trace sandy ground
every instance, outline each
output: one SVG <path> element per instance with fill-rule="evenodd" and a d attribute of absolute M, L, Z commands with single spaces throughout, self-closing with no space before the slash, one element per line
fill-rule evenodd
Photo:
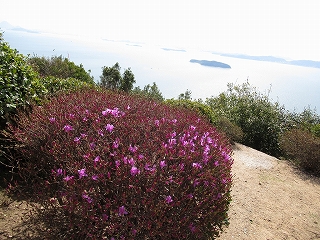
<path fill-rule="evenodd" d="M 288 239 L 311 240 L 320 239 L 320 179 L 309 176 L 302 173 L 286 161 L 282 161 L 240 144 L 236 144 L 234 148 L 234 163 L 232 172 L 234 176 L 234 184 L 232 188 L 232 194 L 233 200 L 229 209 L 230 224 L 220 236 L 219 240 L 241 239 L 252 240 L 267 240 Z M 21 218 L 27 213 L 28 209 L 25 203 L 21 202 L 12 202 L 6 198 L 2 190 L 0 193 L 0 239 L 40 239 L 27 236 L 33 235 L 32 230 L 23 225 Z"/>
<path fill-rule="evenodd" d="M 309 240 L 314 239 L 320 239 L 320 179 L 308 176 L 293 167 L 289 162 L 277 159 L 265 154 L 237 143 L 234 150 L 234 164 L 233 166 L 234 184 L 232 188 L 232 196 L 233 200 L 229 211 L 230 225 L 221 235 L 219 240 L 240 239 L 260 240 L 289 239 Z"/>

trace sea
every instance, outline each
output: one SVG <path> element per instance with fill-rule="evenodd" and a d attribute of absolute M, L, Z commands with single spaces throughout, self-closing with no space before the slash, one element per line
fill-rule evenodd
<path fill-rule="evenodd" d="M 173 46 L 152 45 L 144 43 L 130 42 L 129 40 L 117 41 L 110 39 L 95 39 L 77 36 L 62 35 L 49 33 L 6 30 L 3 35 L 5 41 L 9 43 L 10 47 L 16 49 L 24 55 L 45 57 L 58 56 L 62 55 L 78 65 L 82 64 L 85 69 L 90 71 L 96 82 L 100 80 L 103 66 L 113 66 L 117 61 L 120 65 L 122 71 L 130 67 L 135 76 L 136 82 L 135 86 L 142 88 L 146 85 L 155 82 L 165 98 L 176 98 L 187 90 L 191 91 L 191 98 L 205 100 L 210 97 L 214 97 L 227 90 L 227 83 L 241 84 L 247 81 L 260 92 L 268 95 L 271 101 L 278 102 L 291 112 L 301 112 L 306 108 L 310 108 L 320 114 L 320 68 L 303 67 L 272 62 L 243 59 L 223 56 L 205 50 L 201 51 L 193 49 L 180 48 Z M 230 69 L 210 67 L 190 62 L 191 59 L 217 61 L 231 65 Z"/>

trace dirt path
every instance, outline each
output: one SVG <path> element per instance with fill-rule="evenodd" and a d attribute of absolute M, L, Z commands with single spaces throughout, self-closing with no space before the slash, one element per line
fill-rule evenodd
<path fill-rule="evenodd" d="M 218 240 L 240 239 L 253 240 L 297 239 L 302 240 L 320 239 L 320 179 L 307 176 L 297 170 L 286 161 L 282 161 L 242 145 L 236 144 L 234 152 L 234 163 L 233 167 L 234 183 L 232 190 L 232 194 L 233 200 L 229 211 L 230 225 Z"/>
<path fill-rule="evenodd" d="M 320 239 L 320 179 L 308 176 L 300 172 L 293 167 L 286 161 L 282 161 L 247 147 L 236 143 L 234 151 L 234 163 L 233 167 L 234 183 L 232 190 L 233 201 L 232 201 L 229 213 L 230 219 L 230 226 L 221 235 L 220 240 L 228 240 L 233 239 L 240 240 L 244 239 L 249 240 L 281 240 L 288 239 L 311 240 Z M 5 197 L 1 191 L 0 193 L 0 211 L 0 239 L 28 239 L 28 235 L 33 233 L 23 225 L 21 219 L 28 210 L 25 204 L 14 202 L 6 206 Z"/>

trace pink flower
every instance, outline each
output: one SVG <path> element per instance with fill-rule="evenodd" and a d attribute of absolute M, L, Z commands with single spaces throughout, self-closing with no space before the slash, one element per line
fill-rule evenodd
<path fill-rule="evenodd" d="M 194 168 L 201 169 L 203 167 L 198 163 L 193 163 L 192 165 Z"/>
<path fill-rule="evenodd" d="M 80 180 L 82 177 L 86 177 L 87 176 L 85 167 L 84 169 L 82 169 L 78 170 L 79 178 Z"/>
<path fill-rule="evenodd" d="M 169 204 L 172 202 L 173 202 L 173 200 L 171 196 L 170 195 L 166 197 L 165 200 L 166 203 Z"/>
<path fill-rule="evenodd" d="M 67 176 L 63 179 L 67 182 L 73 179 L 75 177 L 73 176 Z"/>
<path fill-rule="evenodd" d="M 133 148 L 130 143 L 129 150 L 130 152 L 135 153 L 137 151 L 138 147 L 137 146 L 133 146 Z"/>
<path fill-rule="evenodd" d="M 56 119 L 54 117 L 50 117 L 52 118 L 49 118 L 50 123 L 54 123 Z"/>
<path fill-rule="evenodd" d="M 140 173 L 140 171 L 137 167 L 133 166 L 132 167 L 130 171 L 131 175 L 134 176 Z"/>
<path fill-rule="evenodd" d="M 69 132 L 75 129 L 70 125 L 65 125 L 63 129 L 64 129 L 65 132 Z"/>
<path fill-rule="evenodd" d="M 160 161 L 160 167 L 163 168 L 166 166 L 167 166 L 165 161 L 163 160 L 164 161 Z"/>
<path fill-rule="evenodd" d="M 160 125 L 160 121 L 159 120 L 155 120 L 154 122 L 157 127 L 161 126 Z"/>
<path fill-rule="evenodd" d="M 112 147 L 116 149 L 119 147 L 119 141 L 117 138 L 113 143 Z"/>
<path fill-rule="evenodd" d="M 87 200 L 88 203 L 92 203 L 92 198 L 91 198 L 86 194 L 82 194 L 83 199 Z"/>
<path fill-rule="evenodd" d="M 63 170 L 61 169 L 57 169 L 56 172 L 56 176 L 62 175 L 63 174 Z"/>
<path fill-rule="evenodd" d="M 111 133 L 113 131 L 114 127 L 112 124 L 107 124 L 105 127 L 106 130 Z"/>
<path fill-rule="evenodd" d="M 81 138 L 79 137 L 75 137 L 74 140 L 75 143 L 79 143 Z"/>
<path fill-rule="evenodd" d="M 193 132 L 196 128 L 195 126 L 191 125 L 190 128 Z"/>
<path fill-rule="evenodd" d="M 118 213 L 119 211 L 119 216 L 122 216 L 128 214 L 128 213 L 125 208 L 126 207 L 122 206 L 118 208 L 120 209 L 119 210 Z"/>
<path fill-rule="evenodd" d="M 94 181 L 97 181 L 99 177 L 97 176 L 99 175 L 93 175 L 92 178 Z"/>
<path fill-rule="evenodd" d="M 132 166 L 136 163 L 135 162 L 133 158 L 129 158 L 131 159 L 128 159 L 128 163 Z"/>
<path fill-rule="evenodd" d="M 99 162 L 101 160 L 100 156 L 96 156 L 98 157 L 95 157 L 94 162 L 95 163 Z"/>

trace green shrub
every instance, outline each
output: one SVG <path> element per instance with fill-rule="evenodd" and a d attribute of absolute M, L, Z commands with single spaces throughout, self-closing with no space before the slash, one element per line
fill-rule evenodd
<path fill-rule="evenodd" d="M 50 96 L 55 95 L 63 91 L 66 92 L 72 91 L 76 91 L 85 88 L 96 88 L 96 85 L 92 83 L 88 83 L 74 78 L 70 78 L 62 79 L 54 77 L 46 77 L 42 79 L 41 78 L 41 83 L 47 91 L 47 92 Z"/>
<path fill-rule="evenodd" d="M 11 118 L 18 108 L 22 108 L 27 106 L 31 100 L 38 100 L 38 95 L 33 86 L 37 86 L 38 82 L 37 75 L 27 63 L 26 65 L 26 58 L 16 50 L 10 48 L 9 44 L 4 41 L 0 32 L 0 116 L 1 130 L 5 127 L 6 122 Z M 39 90 L 43 90 L 40 85 L 37 89 Z"/>
<path fill-rule="evenodd" d="M 311 131 L 314 135 L 315 136 L 320 138 L 320 124 L 315 124 L 315 125 L 311 127 Z"/>
<path fill-rule="evenodd" d="M 311 172 L 319 176 L 320 176 L 320 138 L 312 135 L 309 131 L 298 129 L 292 129 L 292 130 L 285 132 L 281 138 L 280 143 L 282 148 L 287 155 L 287 156 L 292 158 L 301 168 L 309 172 Z"/>
<path fill-rule="evenodd" d="M 280 134 L 283 132 L 285 115 L 282 107 L 280 107 L 278 103 L 274 103 L 270 102 L 267 95 L 259 93 L 256 88 L 250 86 L 249 81 L 241 85 L 228 84 L 228 91 L 220 94 L 218 97 L 207 99 L 206 103 L 220 116 L 224 116 L 234 124 L 238 126 L 242 129 L 243 133 L 242 143 L 246 145 L 271 155 L 278 156 L 281 154 L 281 150 L 278 141 Z"/>
<path fill-rule="evenodd" d="M 225 117 L 221 117 L 216 114 L 208 105 L 198 101 L 194 101 L 180 98 L 179 100 L 169 99 L 171 100 L 166 100 L 165 103 L 166 103 L 173 106 L 181 106 L 199 113 L 201 115 L 206 118 L 220 131 L 226 134 L 227 138 L 228 137 L 232 144 L 235 142 L 240 141 L 243 135 L 241 128 L 234 124 Z"/>
<path fill-rule="evenodd" d="M 231 149 L 226 139 L 215 130 L 208 121 L 195 112 L 184 108 L 171 106 L 137 96 L 91 90 L 62 94 L 41 107 L 36 107 L 30 116 L 21 115 L 18 127 L 11 126 L 12 137 L 21 143 L 21 148 L 17 150 L 23 158 L 20 162 L 19 172 L 29 190 L 22 189 L 21 194 L 30 193 L 33 200 L 38 202 L 39 212 L 49 213 L 47 229 L 53 231 L 57 226 L 60 238 L 71 239 L 214 239 L 227 223 L 227 212 L 230 200 L 231 174 Z"/>
<path fill-rule="evenodd" d="M 221 117 L 217 119 L 217 120 L 214 124 L 219 130 L 225 133 L 230 140 L 233 145 L 234 143 L 235 142 L 241 142 L 243 136 L 243 132 L 241 128 L 233 123 L 228 119 L 225 117 Z"/>
<path fill-rule="evenodd" d="M 206 118 L 212 123 L 214 123 L 216 122 L 218 117 L 216 115 L 209 106 L 205 104 L 198 101 L 186 100 L 181 99 L 179 100 L 169 99 L 164 102 L 166 103 L 173 106 L 178 106 L 186 108 L 194 111 Z"/>
<path fill-rule="evenodd" d="M 78 65 L 68 59 L 61 56 L 52 56 L 51 58 L 43 57 L 39 57 L 35 56 L 37 57 L 32 57 L 28 59 L 28 64 L 30 64 L 33 68 L 42 78 L 49 77 L 55 77 L 61 79 L 74 78 L 92 85 L 94 82 L 93 78 L 90 74 L 90 69 L 88 73 L 84 68 L 82 64 Z"/>

